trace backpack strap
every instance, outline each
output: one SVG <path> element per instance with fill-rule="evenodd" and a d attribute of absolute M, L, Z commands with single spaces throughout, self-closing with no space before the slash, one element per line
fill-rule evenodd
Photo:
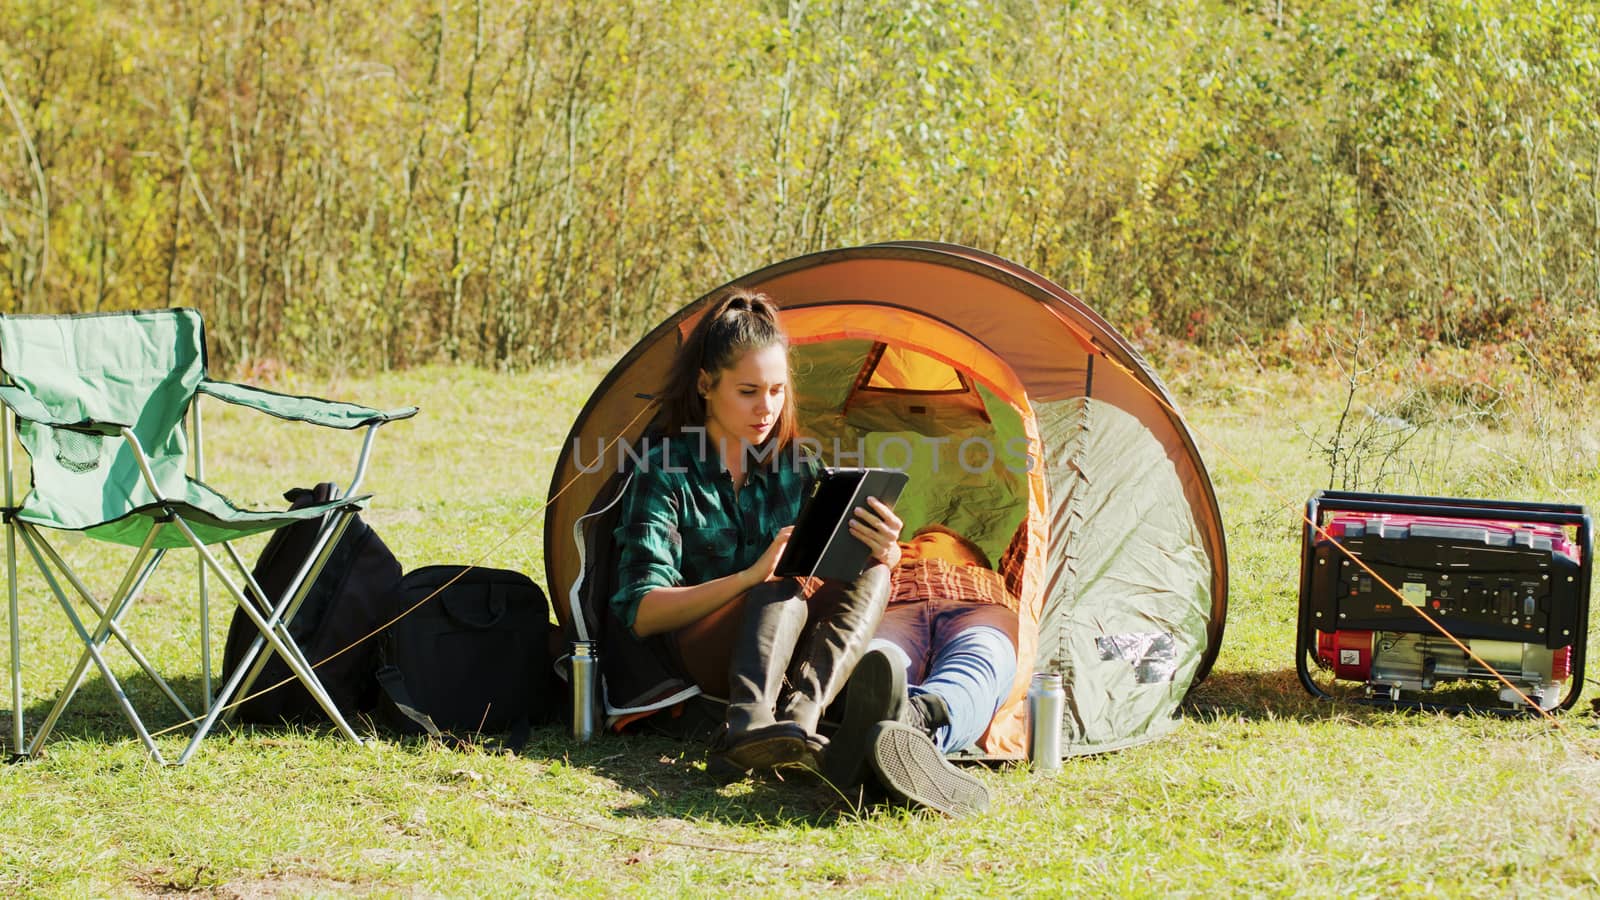
<path fill-rule="evenodd" d="M 443 739 L 443 734 L 429 715 L 416 707 L 405 684 L 402 674 L 397 666 L 391 664 L 382 666 L 375 674 L 377 682 L 398 711 L 420 727 L 434 739 Z"/>
<path fill-rule="evenodd" d="M 432 738 L 464 748 L 466 743 L 442 732 L 430 716 L 417 708 L 409 693 L 400 670 L 392 664 L 381 667 L 375 674 L 376 680 L 395 708 L 427 733 Z M 528 716 L 521 716 L 512 725 L 503 747 L 519 755 L 531 737 L 532 724 Z"/>
<path fill-rule="evenodd" d="M 512 753 L 520 755 L 531 737 L 532 724 L 528 716 L 521 716 L 513 724 L 503 745 L 503 749 L 509 749 Z"/>

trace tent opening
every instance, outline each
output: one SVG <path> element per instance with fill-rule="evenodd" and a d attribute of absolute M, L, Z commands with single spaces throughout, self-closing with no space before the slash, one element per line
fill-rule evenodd
<path fill-rule="evenodd" d="M 927 394 L 966 393 L 972 390 L 971 382 L 952 366 L 911 350 L 891 347 L 882 342 L 874 344 L 864 369 L 864 383 L 859 390 Z"/>

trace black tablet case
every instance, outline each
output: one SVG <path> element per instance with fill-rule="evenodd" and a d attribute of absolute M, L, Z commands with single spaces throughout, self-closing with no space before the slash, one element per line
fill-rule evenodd
<path fill-rule="evenodd" d="M 856 468 L 852 469 L 829 469 L 815 483 L 795 523 L 795 528 L 775 571 L 779 577 L 808 576 L 852 581 L 865 567 L 870 555 L 869 548 L 850 534 L 848 524 L 856 507 L 866 507 L 867 497 L 875 497 L 892 508 L 908 480 L 907 472 L 889 469 Z"/>

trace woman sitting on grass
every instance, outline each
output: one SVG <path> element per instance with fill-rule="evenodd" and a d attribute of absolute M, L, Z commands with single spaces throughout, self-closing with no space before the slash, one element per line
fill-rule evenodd
<path fill-rule="evenodd" d="M 816 734 L 821 713 L 838 693 L 870 641 L 886 606 L 890 569 L 898 562 L 901 521 L 875 498 L 857 512 L 851 531 L 872 549 L 872 564 L 852 583 L 775 578 L 773 574 L 817 465 L 797 453 L 794 403 L 790 393 L 788 346 L 775 306 L 765 294 L 733 289 L 713 302 L 676 355 L 661 395 L 665 439 L 648 444 L 620 509 L 615 529 L 621 585 L 610 601 L 620 620 L 641 637 L 664 633 L 690 677 L 709 695 L 728 697 L 724 725 L 712 749 L 733 770 L 768 769 L 793 763 L 814 768 L 826 741 Z"/>

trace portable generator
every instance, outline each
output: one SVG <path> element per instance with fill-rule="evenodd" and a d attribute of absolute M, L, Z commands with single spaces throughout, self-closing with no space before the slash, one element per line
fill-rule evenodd
<path fill-rule="evenodd" d="M 1334 679 L 1363 683 L 1366 701 L 1395 706 L 1434 709 L 1479 708 L 1482 704 L 1428 702 L 1419 696 L 1449 682 L 1489 682 L 1498 687 L 1499 710 L 1566 709 L 1576 701 L 1583 685 L 1592 544 L 1590 517 L 1582 506 L 1319 491 L 1308 501 L 1303 532 L 1296 665 L 1302 685 L 1315 697 L 1331 697 L 1311 677 L 1309 661 L 1331 671 Z"/>

